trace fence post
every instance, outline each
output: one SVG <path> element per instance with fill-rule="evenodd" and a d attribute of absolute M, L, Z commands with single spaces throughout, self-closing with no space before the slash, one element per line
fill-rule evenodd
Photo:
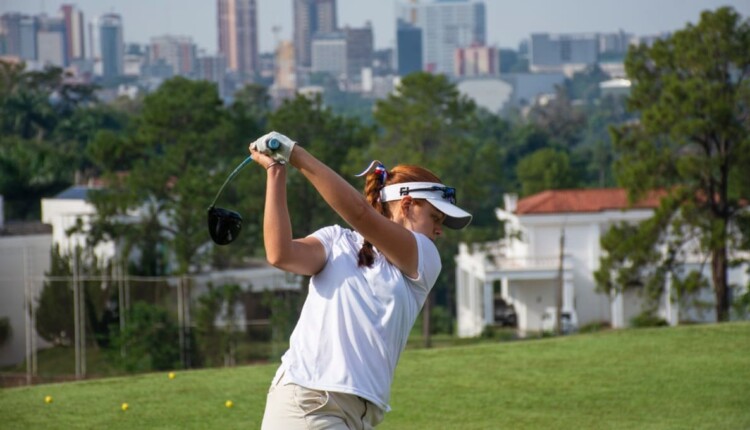
<path fill-rule="evenodd" d="M 78 261 L 77 254 L 73 254 L 73 282 L 74 304 L 74 335 L 75 367 L 75 375 L 76 379 L 81 379 L 81 367 L 80 362 L 81 358 L 80 343 L 80 302 L 79 298 L 80 292 L 78 288 Z"/>
<path fill-rule="evenodd" d="M 27 248 L 24 248 L 23 260 L 24 274 L 24 309 L 26 352 L 26 379 L 27 385 L 32 385 L 32 372 L 33 368 L 32 363 L 32 345 L 33 331 L 30 308 L 31 305 L 28 264 L 28 252 Z"/>
<path fill-rule="evenodd" d="M 181 276 L 178 281 L 177 288 L 177 296 L 178 326 L 179 352 L 180 350 L 180 361 L 182 364 L 183 368 L 186 368 L 185 346 L 184 331 L 184 319 L 183 296 L 183 279 Z"/>

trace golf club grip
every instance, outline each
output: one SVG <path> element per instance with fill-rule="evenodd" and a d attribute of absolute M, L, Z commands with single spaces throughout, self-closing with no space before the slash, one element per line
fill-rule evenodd
<path fill-rule="evenodd" d="M 278 139 L 274 138 L 271 138 L 267 140 L 266 145 L 268 149 L 275 151 L 279 149 L 281 145 L 281 144 Z"/>

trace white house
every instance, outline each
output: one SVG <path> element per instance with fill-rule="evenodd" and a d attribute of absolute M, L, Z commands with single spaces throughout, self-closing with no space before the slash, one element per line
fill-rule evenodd
<path fill-rule="evenodd" d="M 59 245 L 61 254 L 72 254 L 76 247 L 86 247 L 86 233 L 92 219 L 96 214 L 96 209 L 88 198 L 88 192 L 98 187 L 79 185 L 75 185 L 65 190 L 52 198 L 45 198 L 41 200 L 41 206 L 42 222 L 52 226 L 53 243 Z M 97 245 L 94 253 L 100 261 L 105 261 L 115 256 L 115 243 L 110 242 Z M 81 231 L 73 233 L 73 229 L 80 224 Z"/>
<path fill-rule="evenodd" d="M 505 222 L 506 239 L 481 245 L 461 244 L 456 259 L 458 336 L 465 337 L 480 335 L 485 326 L 495 325 L 496 306 L 502 301 L 514 306 L 517 317 L 517 328 L 521 335 L 549 329 L 556 309 L 558 292 L 562 292 L 562 315 L 578 326 L 596 322 L 608 323 L 615 328 L 626 327 L 632 317 L 640 313 L 642 302 L 637 292 L 629 291 L 612 297 L 597 292 L 593 274 L 598 269 L 602 250 L 599 241 L 612 225 L 622 222 L 639 222 L 650 218 L 658 204 L 658 197 L 652 196 L 633 205 L 628 204 L 626 191 L 622 189 L 549 190 L 520 200 L 506 194 L 503 208 L 496 211 L 498 218 Z M 715 310 L 681 309 L 672 296 L 668 286 L 659 307 L 659 315 L 673 325 L 681 320 L 706 321 L 715 320 Z M 748 285 L 747 266 L 730 269 L 729 282 L 738 285 Z M 700 298 L 706 302 L 714 302 L 713 293 L 707 290 L 700 293 Z M 705 265 L 705 274 L 710 280 L 709 265 Z"/>

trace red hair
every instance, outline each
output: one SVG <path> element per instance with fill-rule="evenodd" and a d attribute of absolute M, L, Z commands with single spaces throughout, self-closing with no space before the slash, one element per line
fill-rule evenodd
<path fill-rule="evenodd" d="M 369 173 L 366 177 L 364 192 L 365 199 L 377 212 L 390 219 L 392 216 L 389 205 L 380 201 L 380 192 L 383 187 L 387 185 L 409 182 L 429 182 L 442 183 L 442 181 L 433 173 L 427 169 L 413 165 L 398 165 L 386 173 L 386 182 L 382 183 L 382 173 L 375 171 Z M 365 241 L 358 255 L 358 267 L 364 266 L 371 267 L 374 261 L 374 250 L 371 242 Z"/>

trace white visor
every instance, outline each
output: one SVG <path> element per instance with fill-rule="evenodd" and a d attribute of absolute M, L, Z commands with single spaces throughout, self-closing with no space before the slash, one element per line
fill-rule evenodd
<path fill-rule="evenodd" d="M 455 205 L 455 189 L 439 183 L 427 182 L 407 182 L 405 183 L 399 183 L 386 186 L 381 190 L 381 201 L 384 202 L 400 200 L 404 196 L 408 195 L 415 199 L 425 199 L 441 212 L 447 216 L 443 224 L 450 229 L 461 229 L 468 225 L 471 221 L 472 215 Z"/>

